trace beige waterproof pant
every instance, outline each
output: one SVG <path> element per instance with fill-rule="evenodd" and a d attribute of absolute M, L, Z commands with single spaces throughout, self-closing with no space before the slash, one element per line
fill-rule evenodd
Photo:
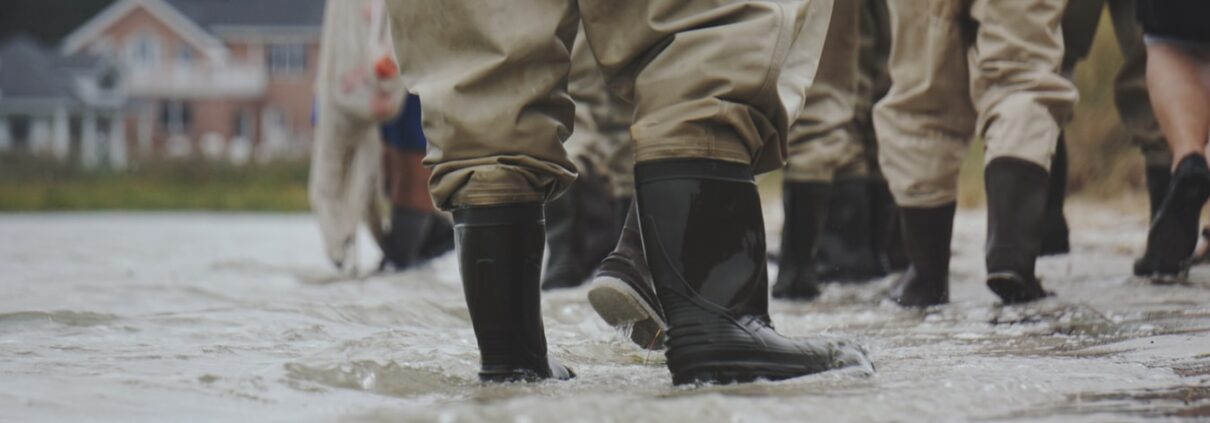
<path fill-rule="evenodd" d="M 838 172 L 865 174 L 866 167 L 862 157 L 864 149 L 855 131 L 854 121 L 856 110 L 858 79 L 858 43 L 860 32 L 859 19 L 860 15 L 859 0 L 838 1 L 834 8 L 814 84 L 807 90 L 802 111 L 791 126 L 788 136 L 788 153 L 785 180 L 797 182 L 816 182 L 831 181 Z"/>
<path fill-rule="evenodd" d="M 788 139 L 789 153 L 785 175 L 786 180 L 796 182 L 826 182 L 834 179 L 863 178 L 877 173 L 876 153 L 877 147 L 870 116 L 874 101 L 884 93 L 889 82 L 885 74 L 886 55 L 889 48 L 889 25 L 885 16 L 886 0 L 857 0 L 836 3 L 815 82 L 808 91 L 803 111 L 791 127 Z"/>
<path fill-rule="evenodd" d="M 1069 0 L 1062 23 L 1064 39 L 1066 50 L 1062 66 L 1062 73 L 1070 78 L 1077 63 L 1086 58 L 1091 51 L 1103 9 L 1108 7 L 1114 32 L 1124 61 L 1117 74 L 1114 86 L 1115 104 L 1124 127 L 1141 150 L 1148 166 L 1168 167 L 1171 163 L 1171 155 L 1152 109 L 1145 81 L 1146 55 L 1142 29 L 1136 18 L 1136 0 Z"/>
<path fill-rule="evenodd" d="M 572 43 L 581 21 L 592 50 L 613 91 L 635 106 L 632 132 L 638 162 L 687 158 L 705 158 L 753 165 L 758 172 L 782 167 L 786 129 L 802 104 L 803 93 L 812 80 L 832 4 L 826 1 L 652 0 L 544 0 L 488 1 L 456 0 L 389 0 L 399 57 L 418 58 L 400 63 L 404 83 L 424 99 L 424 126 L 431 145 L 425 163 L 434 169 L 430 185 L 436 206 L 444 208 L 544 201 L 562 192 L 577 175 L 561 144 L 570 134 L 575 109 L 566 91 Z"/>
<path fill-rule="evenodd" d="M 562 145 L 577 166 L 594 166 L 597 174 L 607 175 L 612 196 L 616 198 L 634 197 L 634 150 L 629 131 L 634 111 L 634 107 L 610 92 L 601 71 L 582 31 L 576 39 L 572 50 L 569 93 L 576 106 L 574 131 Z"/>
<path fill-rule="evenodd" d="M 870 178 L 883 179 L 878 161 L 878 142 L 873 123 L 873 106 L 890 90 L 890 81 L 887 66 L 891 43 L 890 20 L 886 0 L 865 0 L 861 14 L 861 32 L 859 40 L 858 81 L 855 121 L 856 130 L 865 149 L 864 158 L 869 168 Z"/>
<path fill-rule="evenodd" d="M 1077 97 L 1074 85 L 1058 73 L 1064 50 L 1060 25 L 1066 0 L 889 0 L 893 38 L 888 67 L 893 84 L 887 96 L 876 105 L 874 120 L 880 143 L 880 163 L 897 203 L 903 207 L 936 207 L 956 201 L 958 172 L 971 140 L 978 134 L 986 142 L 986 161 L 1012 156 L 1049 168 L 1062 123 L 1068 119 Z"/>

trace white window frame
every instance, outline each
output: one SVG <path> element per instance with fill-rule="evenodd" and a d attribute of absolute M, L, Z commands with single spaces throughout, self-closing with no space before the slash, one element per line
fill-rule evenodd
<path fill-rule="evenodd" d="M 296 43 L 289 44 L 272 44 L 268 46 L 268 64 L 270 72 L 274 74 L 299 75 L 306 72 L 308 63 L 308 53 L 306 44 Z"/>

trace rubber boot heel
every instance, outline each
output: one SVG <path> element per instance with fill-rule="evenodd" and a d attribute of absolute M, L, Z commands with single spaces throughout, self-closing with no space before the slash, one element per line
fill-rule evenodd
<path fill-rule="evenodd" d="M 1025 303 L 1035 301 L 1053 295 L 1044 290 L 1036 280 L 1027 279 L 1014 272 L 1003 271 L 990 273 L 987 278 L 987 287 L 1002 299 L 1003 304 L 1008 305 Z"/>

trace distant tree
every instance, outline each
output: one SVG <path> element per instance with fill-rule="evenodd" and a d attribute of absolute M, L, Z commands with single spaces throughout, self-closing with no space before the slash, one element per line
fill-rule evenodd
<path fill-rule="evenodd" d="M 0 0 L 0 42 L 21 34 L 30 35 L 44 44 L 51 45 L 59 43 L 62 39 L 116 0 Z"/>

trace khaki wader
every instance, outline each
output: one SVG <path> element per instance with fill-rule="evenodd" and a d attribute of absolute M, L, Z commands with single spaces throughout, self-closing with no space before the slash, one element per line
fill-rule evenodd
<path fill-rule="evenodd" d="M 879 137 L 880 163 L 899 207 L 937 207 L 956 201 L 958 172 L 971 140 L 978 134 L 986 142 L 985 163 L 1001 157 L 1015 157 L 1048 169 L 1062 125 L 1068 119 L 1078 95 L 1072 83 L 1058 73 L 1064 50 L 1060 24 L 1066 0 L 888 0 L 893 38 L 889 64 L 892 88 L 875 108 L 875 126 Z"/>
<path fill-rule="evenodd" d="M 684 158 L 704 158 L 752 165 L 758 172 L 781 168 L 784 158 L 785 130 L 803 103 L 803 93 L 812 81 L 831 10 L 831 1 L 613 0 L 534 0 L 499 2 L 460 0 L 390 0 L 390 8 L 399 57 L 415 58 L 400 64 L 405 85 L 424 99 L 424 126 L 431 145 L 425 163 L 434 170 L 430 185 L 435 204 L 442 209 L 545 201 L 559 194 L 577 176 L 561 143 L 570 135 L 575 111 L 567 90 L 573 40 L 581 21 L 589 44 L 612 90 L 635 106 L 632 134 L 637 162 Z"/>
<path fill-rule="evenodd" d="M 611 194 L 615 198 L 632 198 L 634 191 L 634 149 L 629 134 L 634 108 L 628 103 L 610 92 L 585 36 L 582 31 L 577 36 L 571 54 L 571 67 L 569 85 L 569 93 L 576 106 L 574 131 L 563 145 L 569 155 L 577 165 L 595 166 L 598 174 L 608 176 Z"/>
<path fill-rule="evenodd" d="M 873 105 L 887 90 L 889 83 L 886 73 L 886 59 L 890 45 L 885 0 L 861 0 L 836 4 L 815 82 L 809 90 L 803 110 L 789 131 L 789 156 L 785 176 L 789 182 L 827 182 L 836 179 L 878 177 L 877 146 L 871 119 Z"/>
<path fill-rule="evenodd" d="M 1146 61 L 1146 48 L 1143 41 L 1143 31 L 1136 18 L 1136 0 L 1069 0 L 1062 23 L 1066 51 L 1062 64 L 1062 73 L 1071 79 L 1076 65 L 1088 56 L 1091 50 L 1104 8 L 1108 7 L 1115 36 L 1124 60 L 1117 74 L 1114 85 L 1114 97 L 1117 110 L 1123 125 L 1142 152 L 1147 166 L 1170 167 L 1172 158 L 1152 109 L 1145 81 Z"/>

